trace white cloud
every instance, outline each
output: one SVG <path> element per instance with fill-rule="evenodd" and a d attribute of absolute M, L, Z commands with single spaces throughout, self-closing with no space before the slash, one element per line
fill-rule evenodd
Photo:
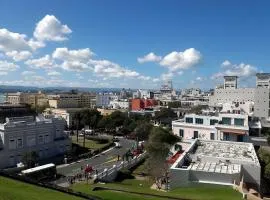
<path fill-rule="evenodd" d="M 0 72 L 0 76 L 4 76 L 8 74 L 7 72 L 1 71 Z"/>
<path fill-rule="evenodd" d="M 225 68 L 225 70 L 221 72 L 216 73 L 212 75 L 211 79 L 216 79 L 225 76 L 238 76 L 244 78 L 251 77 L 249 76 L 254 76 L 258 71 L 258 69 L 256 67 L 249 64 L 242 63 L 238 64 L 233 64 L 228 61 L 224 61 L 221 65 L 222 68 L 226 67 Z"/>
<path fill-rule="evenodd" d="M 19 67 L 19 66 L 13 63 L 5 61 L 1 61 L 0 59 L 0 71 L 8 72 L 11 71 L 16 71 Z"/>
<path fill-rule="evenodd" d="M 80 80 L 84 79 L 84 78 L 80 73 L 76 73 L 76 77 Z"/>
<path fill-rule="evenodd" d="M 87 62 L 94 53 L 88 48 L 75 50 L 68 50 L 68 48 L 55 48 L 57 49 L 53 52 L 52 57 L 63 61 L 72 61 Z"/>
<path fill-rule="evenodd" d="M 33 54 L 29 51 L 20 51 L 20 52 L 15 50 L 14 51 L 6 52 L 6 54 L 7 56 L 12 58 L 13 60 L 17 62 L 20 61 L 25 60 L 31 57 L 32 55 Z"/>
<path fill-rule="evenodd" d="M 176 73 L 179 75 L 183 75 L 183 71 L 180 71 Z"/>
<path fill-rule="evenodd" d="M 197 78 L 196 76 L 196 81 L 204 81 L 206 79 L 203 77 L 198 76 Z"/>
<path fill-rule="evenodd" d="M 28 51 L 32 49 L 27 40 L 27 36 L 25 34 L 21 34 L 13 32 L 8 31 L 10 30 L 4 29 L 0 29 L 0 51 L 8 52 L 16 50 L 17 51 Z"/>
<path fill-rule="evenodd" d="M 227 60 L 226 60 L 220 65 L 223 67 L 231 66 L 231 62 Z"/>
<path fill-rule="evenodd" d="M 50 71 L 46 74 L 49 76 L 60 76 L 62 74 L 60 72 L 54 71 Z"/>
<path fill-rule="evenodd" d="M 161 80 L 158 78 L 153 78 L 153 82 L 159 82 Z"/>
<path fill-rule="evenodd" d="M 60 21 L 53 15 L 47 15 L 37 23 L 34 33 L 34 37 L 38 39 L 36 40 L 43 41 L 62 41 L 67 40 L 67 39 L 66 35 L 70 34 L 72 32 L 70 28 L 66 25 L 62 25 Z"/>
<path fill-rule="evenodd" d="M 89 65 L 93 67 L 93 71 L 95 72 L 97 76 L 101 76 L 109 78 L 118 78 L 122 77 L 133 78 L 139 77 L 140 75 L 138 72 L 124 68 L 117 64 L 107 60 L 90 60 L 88 63 Z"/>
<path fill-rule="evenodd" d="M 41 68 L 42 69 L 50 69 L 54 67 L 55 65 L 54 61 L 51 59 L 50 55 L 44 55 L 46 56 L 36 59 L 27 60 L 25 63 L 27 65 L 31 67 L 32 68 L 37 69 Z"/>
<path fill-rule="evenodd" d="M 189 48 L 182 52 L 178 52 L 174 51 L 170 53 L 163 57 L 164 58 L 160 61 L 160 65 L 168 67 L 170 71 L 175 71 L 184 69 L 188 69 L 197 64 L 201 61 L 202 57 L 201 53 L 195 49 L 193 48 Z"/>
<path fill-rule="evenodd" d="M 150 53 L 142 57 L 140 57 L 136 60 L 140 63 L 151 62 L 157 62 L 161 61 L 162 57 L 160 56 L 155 55 L 153 52 L 150 52 Z"/>
<path fill-rule="evenodd" d="M 164 73 L 161 75 L 161 79 L 164 81 L 167 81 L 172 79 L 173 77 L 173 73 L 171 72 L 167 72 L 169 73 Z"/>
<path fill-rule="evenodd" d="M 86 64 L 78 61 L 66 61 L 64 62 L 59 66 L 61 67 L 65 70 L 70 71 L 74 71 L 78 72 L 89 71 L 93 69 Z"/>
<path fill-rule="evenodd" d="M 21 73 L 23 76 L 27 76 L 34 75 L 36 73 L 33 71 L 24 71 Z"/>
<path fill-rule="evenodd" d="M 142 75 L 137 78 L 141 80 L 147 81 L 151 80 L 151 77 L 149 76 L 144 76 Z"/>

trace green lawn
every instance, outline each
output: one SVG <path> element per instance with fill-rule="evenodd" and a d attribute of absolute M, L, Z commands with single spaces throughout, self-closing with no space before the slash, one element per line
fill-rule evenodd
<path fill-rule="evenodd" d="M 62 200 L 80 200 L 81 198 L 76 197 L 52 190 L 32 185 L 6 178 L 0 176 L 0 200 L 55 200 L 53 199 Z"/>
<path fill-rule="evenodd" d="M 93 150 L 101 148 L 108 144 L 109 143 L 99 143 L 98 141 L 90 140 L 86 139 L 85 142 L 85 147 L 91 149 L 95 149 Z M 79 137 L 79 142 L 77 143 L 77 138 L 76 136 L 72 136 L 72 141 L 73 143 L 78 144 L 83 147 L 83 137 Z"/>
<path fill-rule="evenodd" d="M 141 192 L 149 194 L 158 194 L 158 195 L 182 198 L 200 200 L 241 200 L 241 194 L 235 191 L 231 187 L 225 186 L 205 184 L 199 184 L 193 187 L 185 188 L 180 188 L 167 192 L 163 192 L 150 189 L 152 182 L 146 180 L 126 179 L 125 181 L 105 184 L 86 185 L 88 184 L 82 183 L 76 184 L 72 186 L 72 189 L 94 195 L 102 197 L 108 200 L 119 199 L 125 199 L 126 195 L 131 196 L 127 193 L 123 193 L 110 191 L 92 191 L 92 188 L 96 186 L 100 186 L 112 188 L 116 189 L 120 189 L 128 191 Z M 145 197 L 138 195 L 131 195 L 133 199 L 141 199 Z M 167 198 L 153 198 L 147 197 L 147 199 L 158 199 L 156 200 L 163 199 Z"/>

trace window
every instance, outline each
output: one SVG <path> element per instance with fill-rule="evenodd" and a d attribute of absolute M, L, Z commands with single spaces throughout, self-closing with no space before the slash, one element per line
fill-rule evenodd
<path fill-rule="evenodd" d="M 195 118 L 195 123 L 198 124 L 203 124 L 203 119 L 201 118 Z"/>
<path fill-rule="evenodd" d="M 219 120 L 214 119 L 210 119 L 210 125 L 214 125 L 219 122 L 217 121 Z"/>
<path fill-rule="evenodd" d="M 49 135 L 45 135 L 45 141 L 43 142 L 48 143 L 50 142 L 50 140 Z"/>
<path fill-rule="evenodd" d="M 185 130 L 181 129 L 179 131 L 179 136 L 183 138 L 184 136 L 184 131 Z"/>
<path fill-rule="evenodd" d="M 187 117 L 186 118 L 186 123 L 193 123 L 193 118 Z"/>
<path fill-rule="evenodd" d="M 222 124 L 231 125 L 231 118 L 225 117 L 223 117 L 222 120 Z"/>
<path fill-rule="evenodd" d="M 9 149 L 16 149 L 16 142 L 14 138 L 10 138 L 12 139 L 9 139 Z"/>
<path fill-rule="evenodd" d="M 223 140 L 228 141 L 230 141 L 230 137 L 229 133 L 223 133 Z"/>
<path fill-rule="evenodd" d="M 27 146 L 32 147 L 30 146 L 35 146 L 36 144 L 36 136 L 34 135 L 32 136 L 27 136 Z"/>
<path fill-rule="evenodd" d="M 44 139 L 43 135 L 39 135 L 38 140 L 38 144 L 43 144 L 44 143 Z"/>
<path fill-rule="evenodd" d="M 210 138 L 211 140 L 215 140 L 215 133 L 210 133 Z"/>
<path fill-rule="evenodd" d="M 244 119 L 235 118 L 234 121 L 234 125 L 239 126 L 244 126 Z"/>
<path fill-rule="evenodd" d="M 23 148 L 23 142 L 22 138 L 17 138 L 17 148 Z"/>
<path fill-rule="evenodd" d="M 194 131 L 194 136 L 193 137 L 194 139 L 198 138 L 198 131 Z"/>

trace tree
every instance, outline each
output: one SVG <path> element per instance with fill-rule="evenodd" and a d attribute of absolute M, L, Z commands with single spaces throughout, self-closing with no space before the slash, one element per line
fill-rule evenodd
<path fill-rule="evenodd" d="M 26 168 L 30 168 L 34 167 L 37 162 L 38 162 L 39 156 L 35 151 L 30 151 L 32 152 L 27 152 L 23 155 L 22 160 L 22 162 L 28 167 Z"/>
<path fill-rule="evenodd" d="M 81 112 L 79 111 L 77 111 L 76 113 L 75 111 L 74 118 L 76 126 L 77 141 L 77 144 L 79 142 L 78 137 L 79 137 L 79 133 L 78 132 L 82 119 L 83 116 Z"/>
<path fill-rule="evenodd" d="M 171 109 L 169 108 L 163 108 L 159 111 L 155 112 L 155 116 L 154 118 L 159 121 L 159 122 L 163 124 L 167 124 L 171 125 L 172 120 L 176 119 L 177 118 L 177 114 Z"/>
<path fill-rule="evenodd" d="M 173 102 L 169 102 L 168 105 L 169 108 L 177 108 L 181 107 L 181 102 L 179 101 L 175 101 Z"/>
<path fill-rule="evenodd" d="M 148 140 L 149 136 L 150 133 L 153 127 L 153 125 L 151 123 L 147 122 L 140 122 L 142 123 L 138 123 L 138 124 L 134 131 L 136 138 L 138 138 L 139 141 Z"/>
<path fill-rule="evenodd" d="M 265 166 L 264 171 L 264 177 L 270 180 L 270 163 L 269 163 Z"/>
<path fill-rule="evenodd" d="M 267 142 L 270 147 L 270 134 L 267 138 Z"/>
<path fill-rule="evenodd" d="M 148 142 L 146 147 L 149 157 L 147 161 L 147 165 L 149 172 L 149 173 L 156 182 L 156 184 L 159 188 L 160 184 L 160 180 L 165 178 L 166 181 L 168 181 L 168 166 L 166 160 L 171 146 L 181 140 L 178 136 L 172 134 L 166 129 L 159 127 L 153 127 L 151 131 Z"/>
<path fill-rule="evenodd" d="M 199 106 L 195 106 L 191 108 L 191 113 L 200 114 L 202 114 L 202 110 L 206 109 L 209 107 L 206 105 L 197 105 Z"/>
<path fill-rule="evenodd" d="M 100 112 L 98 110 L 94 109 L 87 109 L 83 110 L 81 114 L 82 116 L 82 121 L 84 125 L 88 125 L 90 129 L 95 130 L 97 127 L 98 123 L 101 118 L 102 117 Z M 85 136 L 86 138 L 85 132 L 83 133 L 84 137 L 83 141 L 83 145 L 85 148 Z"/>

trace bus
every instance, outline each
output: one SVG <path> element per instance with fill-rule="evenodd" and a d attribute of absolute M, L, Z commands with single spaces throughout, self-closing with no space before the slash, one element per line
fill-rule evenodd
<path fill-rule="evenodd" d="M 56 173 L 56 168 L 55 164 L 51 163 L 49 164 L 47 164 L 39 166 L 32 168 L 31 168 L 21 171 L 21 175 L 38 181 L 46 180 L 50 180 L 55 178 L 57 171 Z"/>

